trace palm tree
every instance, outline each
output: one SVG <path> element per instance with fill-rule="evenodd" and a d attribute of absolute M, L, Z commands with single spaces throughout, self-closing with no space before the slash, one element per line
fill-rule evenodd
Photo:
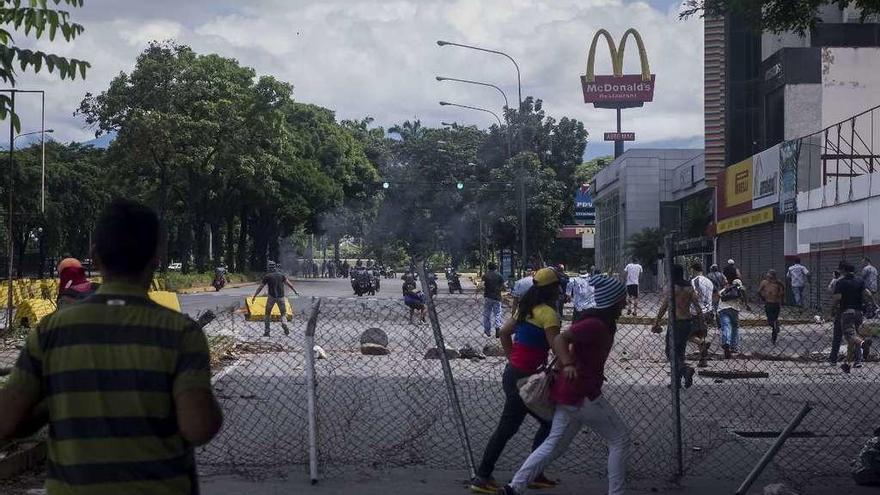
<path fill-rule="evenodd" d="M 421 126 L 420 120 L 417 119 L 413 121 L 406 120 L 402 125 L 396 125 L 388 129 L 388 134 L 396 134 L 400 136 L 401 140 L 406 141 L 423 138 L 427 132 L 427 128 Z"/>

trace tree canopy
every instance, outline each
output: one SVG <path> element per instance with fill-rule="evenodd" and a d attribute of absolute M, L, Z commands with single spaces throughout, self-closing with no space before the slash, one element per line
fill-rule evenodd
<path fill-rule="evenodd" d="M 0 81 L 15 87 L 16 79 L 16 62 L 22 71 L 30 69 L 37 73 L 44 67 L 51 73 L 56 73 L 62 79 L 85 78 L 90 64 L 85 61 L 36 50 L 21 48 L 14 38 L 18 36 L 40 39 L 47 35 L 50 41 L 55 41 L 59 31 L 66 42 L 72 41 L 85 30 L 82 25 L 72 22 L 68 11 L 52 8 L 49 0 L 29 0 L 25 6 L 23 0 L 1 0 L 0 5 L 0 52 Z M 11 109 L 11 97 L 5 93 L 0 93 L 0 118 L 5 120 Z M 82 7 L 84 0 L 50 0 L 56 5 L 64 4 L 72 8 Z M 17 115 L 12 115 L 12 121 L 16 132 L 20 132 L 20 123 Z"/>
<path fill-rule="evenodd" d="M 842 9 L 852 6 L 860 10 L 862 20 L 880 14 L 880 2 L 873 0 L 807 0 L 803 1 L 775 0 L 764 1 L 752 0 L 687 0 L 680 15 L 681 19 L 699 15 L 723 16 L 727 14 L 735 14 L 743 17 L 757 29 L 770 31 L 775 33 L 787 31 L 792 31 L 802 35 L 806 33 L 819 22 L 818 13 L 822 6 L 833 6 Z"/>

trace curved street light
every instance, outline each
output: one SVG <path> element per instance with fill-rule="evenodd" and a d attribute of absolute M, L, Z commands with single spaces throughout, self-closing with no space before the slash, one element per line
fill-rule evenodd
<path fill-rule="evenodd" d="M 520 68 L 514 58 L 504 52 L 463 44 L 441 40 L 437 40 L 437 45 L 441 47 L 446 46 L 455 46 L 490 53 L 503 56 L 510 60 L 515 66 L 517 73 L 518 95 L 519 104 L 518 111 L 522 111 L 522 101 L 521 78 Z"/>
<path fill-rule="evenodd" d="M 521 241 L 522 269 L 524 274 L 527 262 L 526 215 L 525 182 L 524 174 L 521 172 L 519 177 L 520 195 L 520 221 L 521 225 L 520 232 Z M 478 107 L 458 104 L 444 101 L 438 102 L 442 106 L 451 106 L 488 113 L 494 116 L 498 122 L 500 128 L 502 125 L 501 120 L 498 115 L 490 110 Z M 510 131 L 510 126 L 507 127 L 507 135 L 508 159 L 511 158 Z"/>
<path fill-rule="evenodd" d="M 450 81 L 483 86 L 490 87 L 496 89 L 503 96 L 505 103 L 505 108 L 509 108 L 508 99 L 505 92 L 499 87 L 495 85 L 488 83 L 476 81 L 454 78 L 447 77 L 441 76 L 436 76 L 436 80 L 441 82 L 444 81 Z"/>

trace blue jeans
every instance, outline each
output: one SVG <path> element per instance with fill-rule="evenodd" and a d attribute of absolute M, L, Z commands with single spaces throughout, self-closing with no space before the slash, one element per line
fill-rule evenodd
<path fill-rule="evenodd" d="M 803 307 L 803 295 L 805 288 L 804 286 L 796 287 L 792 285 L 792 294 L 795 306 Z"/>
<path fill-rule="evenodd" d="M 485 331 L 490 332 L 493 328 L 497 329 L 501 327 L 502 321 L 501 317 L 502 307 L 501 301 L 488 298 L 484 298 L 483 319 L 483 327 Z"/>
<path fill-rule="evenodd" d="M 722 309 L 718 315 L 721 327 L 722 344 L 727 346 L 731 349 L 738 349 L 740 340 L 739 335 L 738 312 L 732 309 Z"/>

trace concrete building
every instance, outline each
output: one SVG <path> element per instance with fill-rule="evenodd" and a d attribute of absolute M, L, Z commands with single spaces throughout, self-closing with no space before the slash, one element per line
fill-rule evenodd
<path fill-rule="evenodd" d="M 596 211 L 596 227 L 595 242 L 597 266 L 604 270 L 620 271 L 627 262 L 626 246 L 627 240 L 634 234 L 649 228 L 671 227 L 682 224 L 682 200 L 706 189 L 703 149 L 630 149 L 599 172 L 594 179 L 591 188 Z"/>
<path fill-rule="evenodd" d="M 880 126 L 873 126 L 869 119 L 850 119 L 880 103 L 880 23 L 860 23 L 855 10 L 826 6 L 820 11 L 821 23 L 804 37 L 791 33 L 756 33 L 738 18 L 706 20 L 706 119 L 707 153 L 715 167 L 722 147 L 726 167 L 716 177 L 717 259 L 736 259 L 749 285 L 754 286 L 765 271 L 772 268 L 783 274 L 794 256 L 810 258 L 815 249 L 826 248 L 846 232 L 858 233 L 858 227 L 817 229 L 815 208 L 803 212 L 801 206 L 816 205 L 800 198 L 801 194 L 822 189 L 827 198 L 829 181 L 856 180 L 853 176 L 868 174 L 877 165 L 871 143 L 880 143 Z M 821 276 L 814 279 L 817 288 L 826 277 L 823 263 Z M 822 213 L 830 227 L 836 214 Z M 803 230 L 811 242 L 800 242 Z M 826 202 L 820 210 L 837 207 Z M 871 201 L 857 200 L 859 204 L 868 205 Z M 818 302 L 819 288 L 812 293 Z M 851 226 L 859 221 L 850 217 Z"/>

